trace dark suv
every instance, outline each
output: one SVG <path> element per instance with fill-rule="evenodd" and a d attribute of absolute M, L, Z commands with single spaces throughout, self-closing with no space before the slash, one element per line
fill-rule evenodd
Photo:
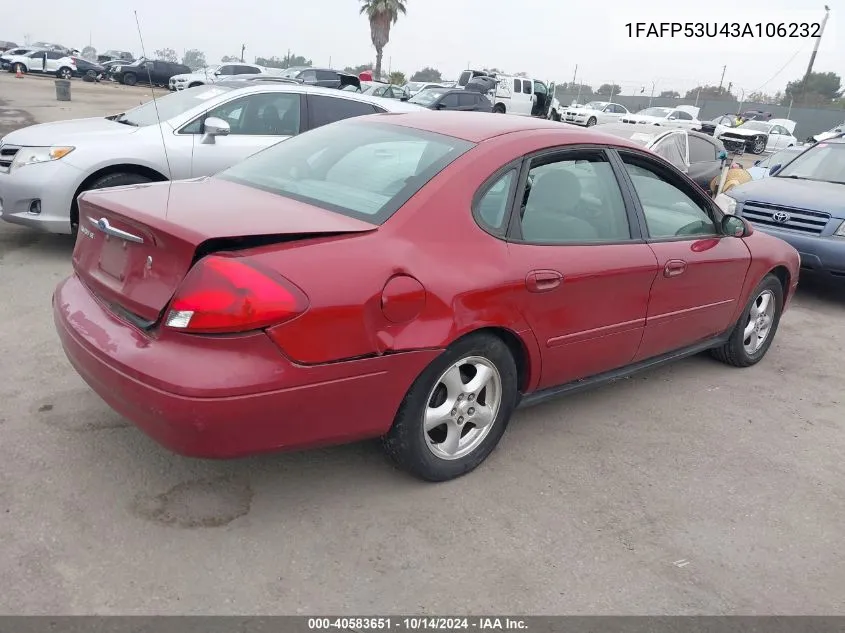
<path fill-rule="evenodd" d="M 475 111 L 492 112 L 493 104 L 486 96 L 478 92 L 463 89 L 443 88 L 430 88 L 421 91 L 411 98 L 408 102 L 433 110 Z"/>
<path fill-rule="evenodd" d="M 284 70 L 281 74 L 282 76 L 292 78 L 299 82 L 307 85 L 331 88 L 343 89 L 349 86 L 357 87 L 360 91 L 361 85 L 360 77 L 331 69 L 323 68 L 301 67 L 295 67 Z"/>
<path fill-rule="evenodd" d="M 192 72 L 191 68 L 186 65 L 158 60 L 149 60 L 141 59 L 131 63 L 114 65 L 111 69 L 110 75 L 113 80 L 130 86 L 139 83 L 150 83 L 154 85 L 167 87 L 172 76 L 179 74 L 184 74 Z"/>

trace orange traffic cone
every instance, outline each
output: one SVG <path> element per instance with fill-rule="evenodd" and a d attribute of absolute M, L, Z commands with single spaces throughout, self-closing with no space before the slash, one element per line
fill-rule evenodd
<path fill-rule="evenodd" d="M 23 78 L 24 76 L 22 70 L 22 68 L 20 64 L 16 64 L 16 73 L 15 77 L 18 78 Z"/>

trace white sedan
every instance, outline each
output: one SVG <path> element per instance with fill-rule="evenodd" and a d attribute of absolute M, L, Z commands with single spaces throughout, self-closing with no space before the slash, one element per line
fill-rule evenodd
<path fill-rule="evenodd" d="M 702 123 L 697 119 L 700 108 L 692 106 L 681 105 L 674 108 L 668 107 L 650 107 L 633 114 L 623 116 L 621 120 L 623 123 L 638 124 L 650 124 L 694 130 L 700 129 Z"/>
<path fill-rule="evenodd" d="M 630 112 L 625 107 L 620 104 L 600 101 L 592 101 L 583 106 L 567 108 L 563 113 L 561 120 L 567 123 L 589 127 L 599 124 L 614 123 L 618 122 L 624 115 L 630 115 Z"/>
<path fill-rule="evenodd" d="M 735 128 L 731 128 L 718 136 L 728 150 L 734 152 L 750 152 L 756 154 L 777 151 L 800 144 L 794 134 L 796 125 L 795 121 L 784 119 L 772 119 L 768 121 L 748 121 Z"/>

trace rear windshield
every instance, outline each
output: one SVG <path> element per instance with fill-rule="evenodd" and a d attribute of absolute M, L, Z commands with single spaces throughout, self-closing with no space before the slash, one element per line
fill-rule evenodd
<path fill-rule="evenodd" d="M 263 190 L 376 224 L 382 224 L 430 180 L 461 155 L 473 147 L 472 143 L 456 138 L 404 127 L 378 123 L 368 123 L 347 119 L 309 132 L 274 145 L 220 173 L 216 177 Z"/>

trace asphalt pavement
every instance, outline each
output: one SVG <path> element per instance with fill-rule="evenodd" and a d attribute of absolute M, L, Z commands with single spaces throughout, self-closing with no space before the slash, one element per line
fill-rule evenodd
<path fill-rule="evenodd" d="M 49 300 L 56 284 L 70 272 L 71 240 L 0 223 L 0 613 L 6 614 L 774 614 L 845 614 L 845 409 L 841 368 L 845 335 L 845 290 L 805 279 L 766 359 L 752 369 L 736 370 L 703 356 L 517 413 L 497 451 L 475 473 L 444 485 L 423 484 L 390 467 L 373 441 L 335 448 L 228 461 L 192 460 L 167 453 L 115 413 L 87 388 L 65 359 L 53 327 Z M 0 135 L 33 122 L 116 113 L 149 96 L 149 89 L 73 83 L 73 102 L 56 103 L 51 81 L 0 75 Z"/>

